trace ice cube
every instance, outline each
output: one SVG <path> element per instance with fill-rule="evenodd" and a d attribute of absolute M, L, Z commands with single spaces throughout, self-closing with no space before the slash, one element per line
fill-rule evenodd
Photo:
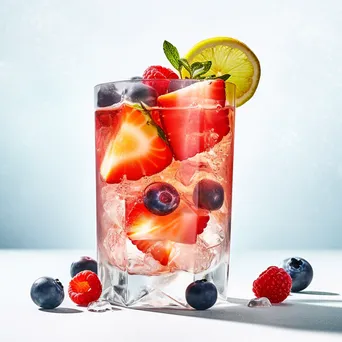
<path fill-rule="evenodd" d="M 261 298 L 254 298 L 249 301 L 247 305 L 249 307 L 271 307 L 272 305 L 268 298 L 264 297 L 259 297 Z"/>
<path fill-rule="evenodd" d="M 127 266 L 126 243 L 126 237 L 125 233 L 121 230 L 117 228 L 113 228 L 108 230 L 106 237 L 104 240 L 103 244 L 107 253 L 108 258 L 109 262 L 120 269 L 125 270 Z"/>
<path fill-rule="evenodd" d="M 202 172 L 206 173 L 210 173 L 213 171 L 212 170 L 208 163 L 202 161 L 190 160 L 184 160 L 180 165 L 178 170 L 176 174 L 176 179 L 182 183 L 183 185 L 188 186 L 192 183 L 197 173 Z"/>
<path fill-rule="evenodd" d="M 131 274 L 157 275 L 169 271 L 168 266 L 161 265 L 159 261 L 155 260 L 149 251 L 150 249 L 145 252 L 140 251 L 132 242 L 128 241 L 127 244 L 128 272 Z M 156 241 L 155 244 L 162 243 L 157 241 Z M 150 247 L 153 248 L 153 246 Z"/>
<path fill-rule="evenodd" d="M 110 219 L 113 223 L 115 225 L 123 229 L 124 225 L 125 217 L 125 200 L 120 199 L 119 197 L 115 196 L 105 202 L 103 206 L 104 210 L 107 214 Z"/>
<path fill-rule="evenodd" d="M 231 218 L 231 195 L 227 194 L 226 193 L 223 206 L 218 210 L 213 211 L 211 212 L 211 216 L 213 216 L 218 223 L 225 227 L 229 227 Z"/>
<path fill-rule="evenodd" d="M 233 148 L 232 141 L 232 134 L 230 133 L 222 139 L 220 143 L 216 144 L 211 150 L 206 153 L 208 163 L 212 169 L 214 173 L 218 176 L 218 179 L 222 178 L 223 180 L 227 181 L 227 171 L 229 175 L 229 170 L 227 170 L 227 164 L 222 161 L 227 158 L 232 160 L 233 153 L 232 146 Z"/>
<path fill-rule="evenodd" d="M 104 300 L 98 300 L 100 301 L 96 301 L 92 302 L 88 305 L 87 310 L 91 312 L 99 312 L 112 311 L 112 307 L 110 303 L 108 301 Z"/>
<path fill-rule="evenodd" d="M 144 190 L 141 186 L 141 182 L 123 180 L 120 184 L 110 184 L 103 187 L 101 193 L 103 202 L 110 201 L 114 199 L 125 199 L 134 197 L 138 197 L 136 196 Z"/>
<path fill-rule="evenodd" d="M 150 254 L 146 254 L 144 260 L 144 270 L 147 274 L 152 275 L 156 275 L 161 273 L 166 272 L 170 269 L 166 266 L 161 265 L 159 261 L 155 260 Z"/>
<path fill-rule="evenodd" d="M 108 232 L 109 229 L 113 228 L 113 222 L 111 218 L 104 212 L 101 219 L 101 229 L 102 233 L 104 233 Z"/>
<path fill-rule="evenodd" d="M 101 193 L 102 201 L 104 202 L 108 200 L 110 200 L 115 197 L 116 197 L 117 193 L 117 186 L 115 185 L 106 185 L 101 189 Z"/>
<path fill-rule="evenodd" d="M 124 227 L 125 217 L 125 201 L 116 197 L 115 197 L 111 199 L 113 200 L 107 201 L 103 204 L 103 208 L 106 213 L 113 223 L 119 227 L 122 228 Z"/>
<path fill-rule="evenodd" d="M 209 220 L 207 225 L 200 237 L 204 243 L 205 243 L 208 248 L 212 248 L 220 245 L 224 239 L 225 237 L 225 232 L 227 231 L 227 227 L 217 221 L 217 220 L 211 213 L 210 215 L 210 220 Z"/>
<path fill-rule="evenodd" d="M 126 244 L 127 252 L 127 263 L 128 261 L 127 268 L 128 272 L 132 274 L 140 273 L 144 273 L 140 271 L 145 268 L 144 267 L 144 258 L 145 254 L 138 249 L 129 239 Z"/>
<path fill-rule="evenodd" d="M 196 244 L 188 244 L 174 243 L 174 251 L 169 265 L 172 270 L 182 270 L 194 273 L 200 273 L 206 270 L 210 267 L 212 261 L 215 256 L 214 251 L 198 236 Z"/>

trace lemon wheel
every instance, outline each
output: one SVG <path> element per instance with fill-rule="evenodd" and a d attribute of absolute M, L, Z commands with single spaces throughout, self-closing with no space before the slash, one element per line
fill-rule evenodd
<path fill-rule="evenodd" d="M 250 48 L 245 44 L 233 38 L 225 37 L 218 37 L 214 38 L 209 38 L 198 43 L 187 53 L 185 57 L 189 62 L 191 64 L 197 62 L 212 61 L 211 69 L 206 74 L 220 76 L 225 74 L 229 74 L 232 76 L 227 81 L 236 84 L 236 106 L 240 106 L 249 100 L 254 94 L 258 86 L 261 72 L 259 60 Z M 183 76 L 186 76 L 185 71 Z"/>

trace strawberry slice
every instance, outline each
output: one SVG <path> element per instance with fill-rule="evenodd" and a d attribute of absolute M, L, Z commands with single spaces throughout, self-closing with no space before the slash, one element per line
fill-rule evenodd
<path fill-rule="evenodd" d="M 150 110 L 150 114 L 154 122 L 160 127 L 162 127 L 160 116 L 160 114 L 159 110 Z"/>
<path fill-rule="evenodd" d="M 226 99 L 225 94 L 225 82 L 219 78 L 214 80 L 207 80 L 199 82 L 194 83 L 188 86 L 172 92 L 162 95 L 158 97 L 158 103 L 163 107 L 175 107 L 192 106 L 195 104 L 202 106 L 210 105 L 209 106 L 219 105 L 224 108 Z"/>
<path fill-rule="evenodd" d="M 126 222 L 127 235 L 130 240 L 135 241 L 139 240 L 162 241 L 167 240 L 187 244 L 195 244 L 197 239 L 197 235 L 202 233 L 206 226 L 209 220 L 208 210 L 198 209 L 189 205 L 182 200 L 175 211 L 165 216 L 157 216 L 148 210 L 143 203 L 137 203 L 128 215 Z"/>
<path fill-rule="evenodd" d="M 162 265 L 166 266 L 168 264 L 169 258 L 171 252 L 173 247 L 173 243 L 169 241 L 161 241 L 141 240 L 133 240 L 132 242 L 138 249 L 144 253 L 150 253 L 155 260 L 159 261 Z"/>
<path fill-rule="evenodd" d="M 229 121 L 229 109 L 225 108 L 225 81 L 218 79 L 216 80 L 204 81 L 195 83 L 189 86 L 167 94 L 158 97 L 158 103 L 161 108 L 160 114 L 162 125 L 176 160 L 184 160 L 194 156 L 198 153 L 208 150 L 221 141 L 224 136 L 228 134 L 230 130 Z"/>
<path fill-rule="evenodd" d="M 122 180 L 124 176 L 129 180 L 137 180 L 144 176 L 149 176 L 158 173 L 167 167 L 172 162 L 172 154 L 161 130 L 154 122 L 146 111 L 135 106 L 135 107 L 124 104 L 119 108 L 111 109 L 102 109 L 97 111 L 96 115 L 101 116 L 101 111 L 105 110 L 111 114 L 113 124 L 111 128 L 108 139 L 108 131 L 105 139 L 96 139 L 102 142 L 102 147 L 105 151 L 101 159 L 100 170 L 101 177 L 108 183 L 118 183 Z M 97 149 L 98 155 L 101 155 L 101 150 Z M 107 143 L 103 147 L 103 141 Z"/>

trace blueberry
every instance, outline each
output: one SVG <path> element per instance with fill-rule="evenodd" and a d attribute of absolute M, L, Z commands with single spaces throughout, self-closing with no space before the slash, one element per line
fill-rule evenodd
<path fill-rule="evenodd" d="M 164 216 L 169 214 L 173 212 L 178 206 L 180 201 L 180 197 L 178 191 L 171 185 L 167 183 L 163 182 L 155 182 L 146 187 L 143 198 L 144 204 L 146 208 L 154 214 L 160 216 Z"/>
<path fill-rule="evenodd" d="M 64 298 L 64 291 L 63 286 L 59 280 L 48 277 L 41 277 L 34 282 L 31 288 L 31 297 L 34 303 L 38 306 L 45 309 L 52 309 L 57 307 L 63 302 Z"/>
<path fill-rule="evenodd" d="M 108 83 L 110 84 L 105 84 L 101 85 L 97 95 L 97 106 L 100 107 L 105 107 L 110 106 L 117 103 L 121 101 L 121 94 L 118 93 L 116 88 L 114 84 L 112 83 Z"/>
<path fill-rule="evenodd" d="M 193 194 L 193 201 L 196 206 L 203 209 L 212 210 L 218 210 L 223 205 L 224 199 L 224 190 L 221 184 L 215 181 L 207 179 L 203 179 L 197 183 L 194 189 Z"/>
<path fill-rule="evenodd" d="M 309 262 L 302 258 L 298 257 L 293 257 L 284 260 L 282 264 L 282 268 L 291 276 L 292 280 L 292 285 L 291 292 L 298 292 L 303 290 L 308 287 L 311 282 L 313 278 L 313 271 L 312 267 Z"/>
<path fill-rule="evenodd" d="M 70 269 L 70 273 L 72 278 L 73 277 L 77 274 L 82 271 L 89 270 L 97 274 L 97 262 L 93 259 L 89 257 L 84 256 L 79 259 L 79 260 L 72 263 Z"/>
<path fill-rule="evenodd" d="M 217 293 L 217 289 L 213 283 L 209 282 L 205 279 L 201 279 L 203 280 L 198 280 L 192 283 L 187 287 L 186 292 L 186 299 L 188 304 L 193 308 L 197 310 L 205 310 L 211 307 L 216 303 L 218 294 Z"/>
<path fill-rule="evenodd" d="M 197 82 L 196 80 L 176 79 L 174 80 L 170 80 L 170 82 L 168 88 L 168 92 L 172 92 L 186 87 L 192 84 Z"/>
<path fill-rule="evenodd" d="M 158 95 L 155 89 L 149 86 L 139 82 L 135 82 L 130 84 L 130 85 L 127 90 L 126 88 L 126 93 L 125 95 L 126 99 L 132 102 L 137 103 L 143 102 L 149 106 L 155 106 L 157 102 L 157 99 Z"/>

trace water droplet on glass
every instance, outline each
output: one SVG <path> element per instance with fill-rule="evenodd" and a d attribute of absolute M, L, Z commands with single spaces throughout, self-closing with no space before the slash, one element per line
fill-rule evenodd
<path fill-rule="evenodd" d="M 87 308 L 88 311 L 93 312 L 99 312 L 112 311 L 112 306 L 108 301 L 104 300 L 98 300 L 100 301 L 95 301 L 90 303 Z"/>
<path fill-rule="evenodd" d="M 272 305 L 268 298 L 264 297 L 260 297 L 262 298 L 254 298 L 249 301 L 247 305 L 249 307 L 271 307 Z"/>

